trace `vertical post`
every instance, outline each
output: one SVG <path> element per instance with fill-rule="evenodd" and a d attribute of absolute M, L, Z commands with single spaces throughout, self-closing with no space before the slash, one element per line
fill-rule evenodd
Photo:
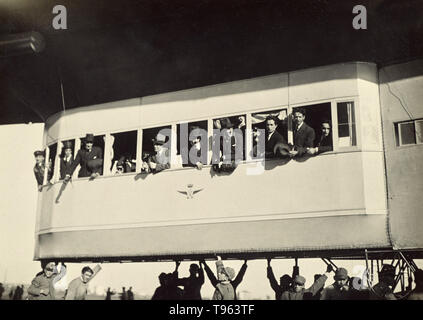
<path fill-rule="evenodd" d="M 111 155 L 111 143 L 110 145 L 111 139 L 111 135 L 107 133 L 104 138 L 104 151 L 103 170 L 103 174 L 104 176 L 108 176 L 111 175 L 111 160 L 112 162 Z"/>
<path fill-rule="evenodd" d="M 75 143 L 74 150 L 75 150 L 74 154 L 74 158 L 75 158 L 77 153 L 78 153 L 81 148 L 81 138 L 75 138 Z M 73 174 L 72 178 L 76 178 L 77 176 L 77 170 L 75 170 Z"/>
<path fill-rule="evenodd" d="M 213 119 L 208 119 L 207 126 L 207 132 L 208 146 L 207 163 L 210 164 L 212 160 L 212 156 L 213 152 L 212 153 L 213 141 Z"/>
<path fill-rule="evenodd" d="M 247 113 L 246 116 L 246 126 L 245 135 L 244 139 L 245 139 L 244 145 L 245 143 L 246 161 L 251 161 L 252 159 L 253 144 L 252 129 L 252 118 L 251 113 Z"/>
<path fill-rule="evenodd" d="M 142 129 L 138 129 L 137 132 L 137 137 L 136 156 L 136 172 L 140 172 L 141 171 L 142 159 L 142 151 L 143 135 L 143 131 Z"/>
<path fill-rule="evenodd" d="M 50 148 L 47 146 L 45 150 L 45 167 L 43 181 L 43 185 L 46 185 L 48 181 L 48 168 L 49 162 Z"/>
<path fill-rule="evenodd" d="M 57 145 L 57 149 L 56 156 L 54 161 L 55 161 L 54 165 L 53 182 L 59 181 L 60 179 L 60 156 L 62 152 L 63 145 L 62 141 L 58 140 Z"/>
<path fill-rule="evenodd" d="M 170 136 L 171 142 L 171 152 L 170 157 L 171 168 L 176 167 L 178 163 L 177 160 L 177 140 L 178 136 L 177 131 L 177 124 L 172 124 L 171 127 L 171 138 Z"/>
<path fill-rule="evenodd" d="M 338 131 L 338 126 L 337 107 L 337 103 L 333 101 L 331 103 L 331 112 L 332 130 L 333 150 L 336 151 L 338 151 L 339 140 Z"/>

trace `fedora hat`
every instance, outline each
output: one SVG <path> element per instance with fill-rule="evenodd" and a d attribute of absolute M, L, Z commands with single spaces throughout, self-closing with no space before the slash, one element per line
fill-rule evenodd
<path fill-rule="evenodd" d="M 90 133 L 87 133 L 85 138 L 85 142 L 94 142 L 94 135 Z"/>
<path fill-rule="evenodd" d="M 154 145 L 162 145 L 164 144 L 166 140 L 166 136 L 160 133 L 158 134 L 157 134 L 156 138 L 153 138 L 152 141 Z"/>
<path fill-rule="evenodd" d="M 224 118 L 220 119 L 221 127 L 223 129 L 229 129 L 234 127 L 234 126 L 229 118 L 225 117 L 227 118 Z"/>

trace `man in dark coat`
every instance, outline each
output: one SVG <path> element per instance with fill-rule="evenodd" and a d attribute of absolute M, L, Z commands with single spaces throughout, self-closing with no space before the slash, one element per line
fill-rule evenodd
<path fill-rule="evenodd" d="M 276 129 L 279 123 L 279 119 L 274 116 L 268 116 L 265 121 L 266 122 L 265 153 L 265 159 L 274 158 L 276 154 L 281 155 L 276 149 L 280 150 L 282 146 L 287 146 L 287 142 L 282 136 Z"/>
<path fill-rule="evenodd" d="M 198 126 L 193 126 L 189 128 L 189 140 L 188 142 L 190 146 L 185 147 L 181 147 L 181 155 L 183 166 L 190 167 L 194 167 L 198 169 L 198 170 L 202 170 L 203 166 L 207 164 L 207 131 L 203 129 Z"/>
<path fill-rule="evenodd" d="M 71 142 L 69 141 L 64 141 L 63 144 L 63 153 L 60 160 L 60 178 L 61 180 L 65 179 L 67 170 L 70 170 L 72 164 L 74 160 L 73 157 L 73 147 Z"/>
<path fill-rule="evenodd" d="M 80 165 L 80 169 L 77 177 L 89 177 L 94 178 L 98 176 L 102 173 L 103 159 L 103 153 L 101 147 L 93 146 L 94 138 L 93 134 L 87 134 L 85 140 L 85 148 L 81 148 L 78 152 L 71 166 L 66 173 L 65 180 L 69 180 L 78 165 Z"/>
<path fill-rule="evenodd" d="M 184 290 L 183 299 L 186 300 L 201 300 L 201 288 L 204 283 L 204 271 L 201 267 L 201 262 L 200 266 L 194 263 L 190 265 L 189 273 L 190 271 L 190 276 L 186 278 L 178 278 L 176 273 L 175 281 L 177 286 L 183 286 Z M 177 267 L 175 273 L 180 263 L 180 262 L 177 262 Z"/>
<path fill-rule="evenodd" d="M 304 155 L 307 151 L 307 148 L 312 148 L 314 143 L 315 138 L 315 134 L 314 129 L 309 126 L 304 122 L 306 114 L 305 110 L 303 108 L 295 109 L 293 117 L 294 127 L 293 137 L 294 143 L 294 150 L 291 150 L 290 153 L 292 157 Z"/>
<path fill-rule="evenodd" d="M 233 288 L 234 292 L 234 300 L 237 300 L 236 290 L 239 285 L 242 281 L 244 276 L 247 269 L 247 260 L 244 260 L 244 263 L 241 268 L 234 280 L 230 279 L 229 281 Z M 204 269 L 211 283 L 215 288 L 220 282 L 216 277 L 213 272 L 209 267 L 203 259 L 199 262 L 204 265 Z M 218 260 L 217 263 L 221 262 L 221 260 Z M 221 267 L 219 264 L 218 268 Z"/>
<path fill-rule="evenodd" d="M 277 300 L 281 300 L 282 293 L 289 290 L 291 286 L 292 280 L 292 278 L 287 274 L 283 275 L 280 279 L 280 283 L 278 284 L 274 275 L 273 270 L 270 264 L 271 259 L 269 258 L 268 257 L 267 277 L 271 286 L 275 293 L 275 299 Z"/>
<path fill-rule="evenodd" d="M 320 136 L 315 143 L 315 147 L 313 148 L 309 148 L 307 149 L 307 153 L 312 155 L 315 154 L 319 154 L 333 150 L 333 144 L 332 139 L 331 126 L 330 121 L 326 120 L 323 120 L 321 126 L 321 134 Z"/>
<path fill-rule="evenodd" d="M 44 175 L 46 167 L 45 160 L 45 152 L 39 150 L 34 152 L 34 155 L 36 163 L 33 169 L 36 180 L 37 181 L 38 189 L 41 193 L 43 187 Z M 47 164 L 48 173 L 47 182 L 48 180 L 49 182 L 52 177 L 51 163 Z"/>

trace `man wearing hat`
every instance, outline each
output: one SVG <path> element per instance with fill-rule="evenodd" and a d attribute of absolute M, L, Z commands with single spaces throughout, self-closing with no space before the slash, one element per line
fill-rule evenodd
<path fill-rule="evenodd" d="M 63 278 L 66 274 L 66 267 L 63 262 L 59 273 L 55 262 L 50 262 L 42 261 L 41 264 L 43 270 L 36 275 L 28 289 L 28 300 L 56 300 L 54 285 Z"/>
<path fill-rule="evenodd" d="M 190 167 L 194 167 L 198 169 L 198 170 L 202 170 L 203 166 L 207 164 L 207 132 L 198 126 L 194 125 L 189 128 L 189 140 L 190 147 L 186 147 L 181 146 L 181 154 L 183 165 Z"/>
<path fill-rule="evenodd" d="M 36 163 L 33 169 L 34 173 L 38 185 L 38 189 L 41 193 L 42 190 L 44 178 L 45 168 L 46 167 L 45 162 L 45 152 L 43 151 L 38 150 L 34 152 L 34 155 Z M 52 177 L 52 172 L 51 165 L 50 161 L 48 166 L 47 164 L 48 170 L 48 175 L 47 182 L 48 180 L 49 182 Z"/>
<path fill-rule="evenodd" d="M 394 286 L 395 282 L 395 269 L 392 265 L 384 264 L 381 270 L 378 275 L 379 281 L 370 291 L 370 299 L 373 300 L 398 300 L 393 293 L 392 287 Z"/>
<path fill-rule="evenodd" d="M 280 277 L 280 281 L 279 284 L 278 284 L 274 275 L 273 270 L 270 264 L 271 260 L 269 257 L 267 260 L 268 261 L 267 272 L 267 277 L 269 280 L 271 288 L 274 290 L 275 294 L 275 299 L 277 300 L 281 300 L 281 297 L 284 292 L 289 290 L 291 286 L 292 282 L 292 277 L 287 274 L 284 275 Z"/>
<path fill-rule="evenodd" d="M 312 298 L 319 292 L 321 288 L 323 288 L 325 283 L 328 278 L 329 274 L 332 270 L 332 266 L 328 264 L 325 274 L 321 275 L 313 284 L 309 289 L 305 289 L 305 285 L 306 279 L 300 275 L 296 275 L 293 280 L 292 288 L 282 293 L 281 300 L 305 300 L 305 296 Z"/>
<path fill-rule="evenodd" d="M 165 142 L 165 136 L 159 133 L 156 138 L 152 140 L 154 147 L 155 154 L 148 157 L 147 161 L 148 167 L 150 172 L 157 173 L 166 169 L 170 169 L 170 154 L 169 149 L 164 146 Z"/>
<path fill-rule="evenodd" d="M 73 146 L 71 141 L 65 141 L 63 142 L 63 146 L 62 153 L 60 163 L 60 178 L 61 180 L 65 179 L 67 170 L 70 169 L 71 166 L 74 160 L 73 157 Z"/>
<path fill-rule="evenodd" d="M 243 132 L 239 129 L 235 129 L 237 131 L 234 131 L 234 125 L 232 123 L 229 118 L 223 118 L 218 120 L 220 124 L 220 128 L 215 128 L 213 135 L 213 145 L 212 149 L 213 153 L 212 164 L 213 164 L 212 169 L 218 172 L 232 172 L 236 169 L 238 161 L 242 161 L 243 157 L 242 156 L 243 149 L 238 156 L 236 152 L 237 140 L 241 147 L 243 144 Z"/>
<path fill-rule="evenodd" d="M 338 268 L 335 273 L 334 279 L 335 281 L 333 284 L 327 287 L 322 291 L 320 300 L 350 300 L 349 280 L 348 271 L 344 268 Z"/>
<path fill-rule="evenodd" d="M 87 133 L 85 139 L 85 146 L 79 150 L 73 162 L 66 172 L 65 180 L 69 180 L 78 165 L 80 165 L 80 169 L 77 177 L 88 177 L 95 178 L 102 173 L 103 161 L 103 153 L 101 148 L 93 145 L 94 141 L 94 134 Z"/>
<path fill-rule="evenodd" d="M 244 276 L 247 269 L 247 260 L 244 260 L 244 263 L 241 268 L 236 277 L 234 269 L 229 267 L 224 267 L 220 257 L 218 257 L 218 261 L 216 261 L 218 279 L 215 276 L 204 260 L 199 261 L 203 265 L 207 275 L 211 283 L 216 289 L 214 297 L 214 300 L 237 300 L 236 290 L 239 285 L 242 281 Z M 229 287 L 228 282 L 230 285 Z"/>

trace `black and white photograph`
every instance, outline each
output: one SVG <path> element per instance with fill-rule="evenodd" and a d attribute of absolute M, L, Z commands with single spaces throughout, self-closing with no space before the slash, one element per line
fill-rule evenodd
<path fill-rule="evenodd" d="M 254 320 L 268 307 L 261 300 L 337 300 L 373 301 L 390 300 L 423 300 L 423 1 L 419 0 L 196 0 L 0 0 L 0 301 L 0 307 L 7 300 L 31 301 L 60 300 L 141 300 L 146 309 L 153 305 L 168 319 L 236 317 Z M 274 313 L 289 307 L 286 302 L 268 302 Z M 150 300 L 168 301 L 163 305 Z"/>

